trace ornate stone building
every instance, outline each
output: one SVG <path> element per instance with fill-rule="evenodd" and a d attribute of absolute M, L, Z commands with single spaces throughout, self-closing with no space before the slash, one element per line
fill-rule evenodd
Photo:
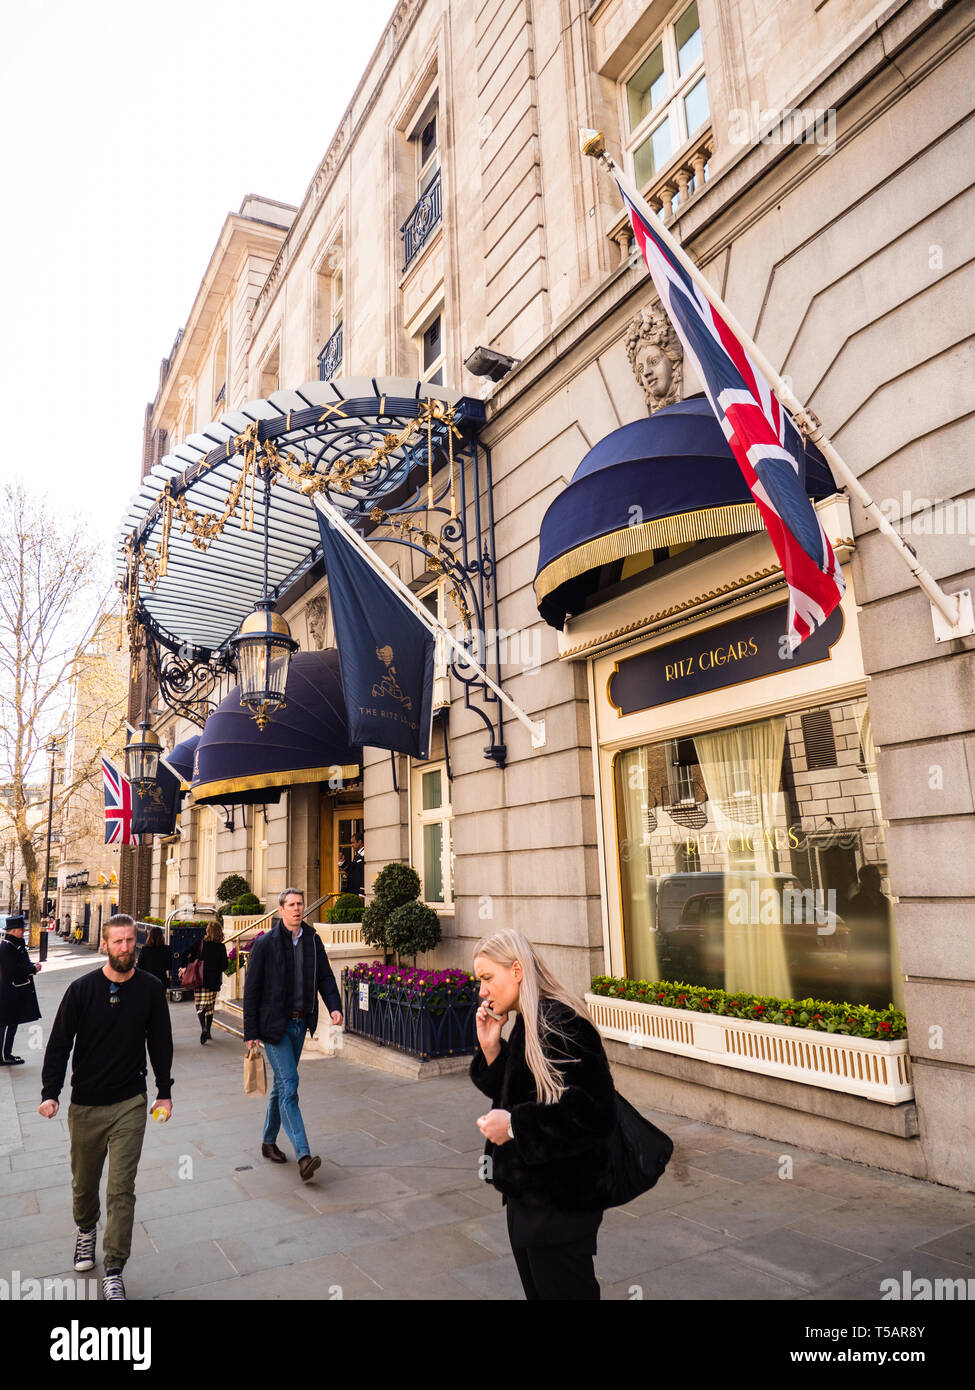
<path fill-rule="evenodd" d="M 398 6 L 299 208 L 251 197 L 227 222 L 147 416 L 145 464 L 181 477 L 259 417 L 291 426 L 291 411 L 363 399 L 436 399 L 465 412 L 490 467 L 491 633 L 505 691 L 547 729 L 543 748 L 505 716 L 505 760 L 485 757 L 485 723 L 445 668 L 431 759 L 422 764 L 367 747 L 358 778 L 277 781 L 274 801 L 227 818 L 204 806 L 184 808 L 180 841 L 152 850 L 151 907 L 212 903 L 220 876 L 242 871 L 262 899 L 295 882 L 312 898 L 338 891 L 340 856 L 364 823 L 368 885 L 387 861 L 412 861 L 444 926 L 436 964 L 466 965 L 481 934 L 504 925 L 526 932 L 576 988 L 604 972 L 652 979 L 696 970 L 705 985 L 904 1006 L 910 1039 L 885 1099 L 850 1080 L 845 1052 L 811 1078 L 800 1061 L 729 1055 L 717 1035 L 678 1046 L 611 1043 L 624 1085 L 662 1107 L 963 1187 L 974 1187 L 975 777 L 971 769 L 973 639 L 936 643 L 928 603 L 865 516 L 826 480 L 810 490 L 847 578 L 847 596 L 821 647 L 788 665 L 773 654 L 784 578 L 754 509 L 715 464 L 713 489 L 701 486 L 699 391 L 632 247 L 615 186 L 579 150 L 578 127 L 594 127 L 792 386 L 950 591 L 972 584 L 971 532 L 947 521 L 967 514 L 971 480 L 971 134 L 975 20 L 964 3 L 771 0 L 677 3 L 415 0 Z M 822 894 L 826 947 L 816 958 L 783 926 L 756 951 L 729 933 L 728 884 Z M 326 579 L 312 543 L 274 593 L 304 652 L 334 645 Z M 369 540 L 452 626 L 461 618 L 447 585 L 379 527 Z M 185 609 L 220 606 L 221 586 L 185 589 Z M 127 526 L 145 519 L 163 474 L 155 472 Z M 160 721 L 167 747 L 195 731 L 188 721 Z M 215 705 L 233 682 L 225 671 L 207 693 Z M 672 442 L 695 438 L 693 460 Z"/>

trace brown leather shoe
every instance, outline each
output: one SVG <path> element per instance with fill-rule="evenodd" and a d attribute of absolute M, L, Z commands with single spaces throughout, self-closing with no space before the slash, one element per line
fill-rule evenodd
<path fill-rule="evenodd" d="M 321 1160 L 319 1156 L 306 1155 L 298 1160 L 298 1164 L 301 1178 L 304 1182 L 308 1182 L 321 1165 Z"/>
<path fill-rule="evenodd" d="M 288 1161 L 286 1155 L 273 1143 L 262 1142 L 261 1150 L 264 1157 L 276 1163 L 284 1163 Z"/>

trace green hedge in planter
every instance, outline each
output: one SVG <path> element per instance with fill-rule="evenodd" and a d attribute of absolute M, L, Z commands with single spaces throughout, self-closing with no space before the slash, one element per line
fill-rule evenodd
<path fill-rule="evenodd" d="M 354 893 L 345 893 L 338 896 L 332 907 L 326 911 L 326 921 L 331 924 L 353 923 L 362 921 L 365 905 L 363 899 Z"/>
<path fill-rule="evenodd" d="M 715 1015 L 885 1041 L 908 1037 L 905 1013 L 891 1006 L 883 1010 L 876 1010 L 863 1005 L 811 1000 L 782 999 L 743 992 L 727 993 L 721 990 L 669 981 L 630 980 L 598 975 L 592 982 L 592 992 L 610 998 L 688 1010 Z"/>

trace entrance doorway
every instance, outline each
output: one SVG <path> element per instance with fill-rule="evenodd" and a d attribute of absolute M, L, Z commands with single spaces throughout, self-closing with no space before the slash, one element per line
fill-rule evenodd
<path fill-rule="evenodd" d="M 320 805 L 320 894 L 325 895 L 339 894 L 346 891 L 346 866 L 351 862 L 353 833 L 361 837 L 364 831 L 363 808 L 361 804 L 337 804 L 333 795 L 323 794 Z"/>

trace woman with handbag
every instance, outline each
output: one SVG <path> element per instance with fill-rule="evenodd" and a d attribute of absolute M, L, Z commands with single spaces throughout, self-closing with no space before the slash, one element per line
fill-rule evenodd
<path fill-rule="evenodd" d="M 493 1108 L 476 1122 L 486 1138 L 487 1177 L 504 1196 L 510 1243 L 525 1293 L 529 1300 L 599 1300 L 600 1293 L 593 1266 L 598 1228 L 611 1195 L 610 1140 L 616 1127 L 616 1095 L 605 1050 L 584 1003 L 555 978 L 527 940 L 515 931 L 502 931 L 480 941 L 474 953 L 474 970 L 481 984 L 476 1023 L 478 1046 L 470 1070 L 472 1082 L 491 1099 Z M 509 1040 L 503 1040 L 500 1033 L 511 1011 L 519 1013 Z"/>
<path fill-rule="evenodd" d="M 163 930 L 160 926 L 153 926 L 148 933 L 146 942 L 140 952 L 137 963 L 137 968 L 153 975 L 160 980 L 165 991 L 170 989 L 171 949 L 165 942 Z"/>
<path fill-rule="evenodd" d="M 195 959 L 202 964 L 202 978 L 194 985 L 195 991 L 194 1001 L 201 1027 L 201 1045 L 210 1040 L 215 1003 L 228 962 L 227 950 L 223 940 L 223 927 L 217 920 L 208 924 L 203 938 L 198 948 Z"/>

